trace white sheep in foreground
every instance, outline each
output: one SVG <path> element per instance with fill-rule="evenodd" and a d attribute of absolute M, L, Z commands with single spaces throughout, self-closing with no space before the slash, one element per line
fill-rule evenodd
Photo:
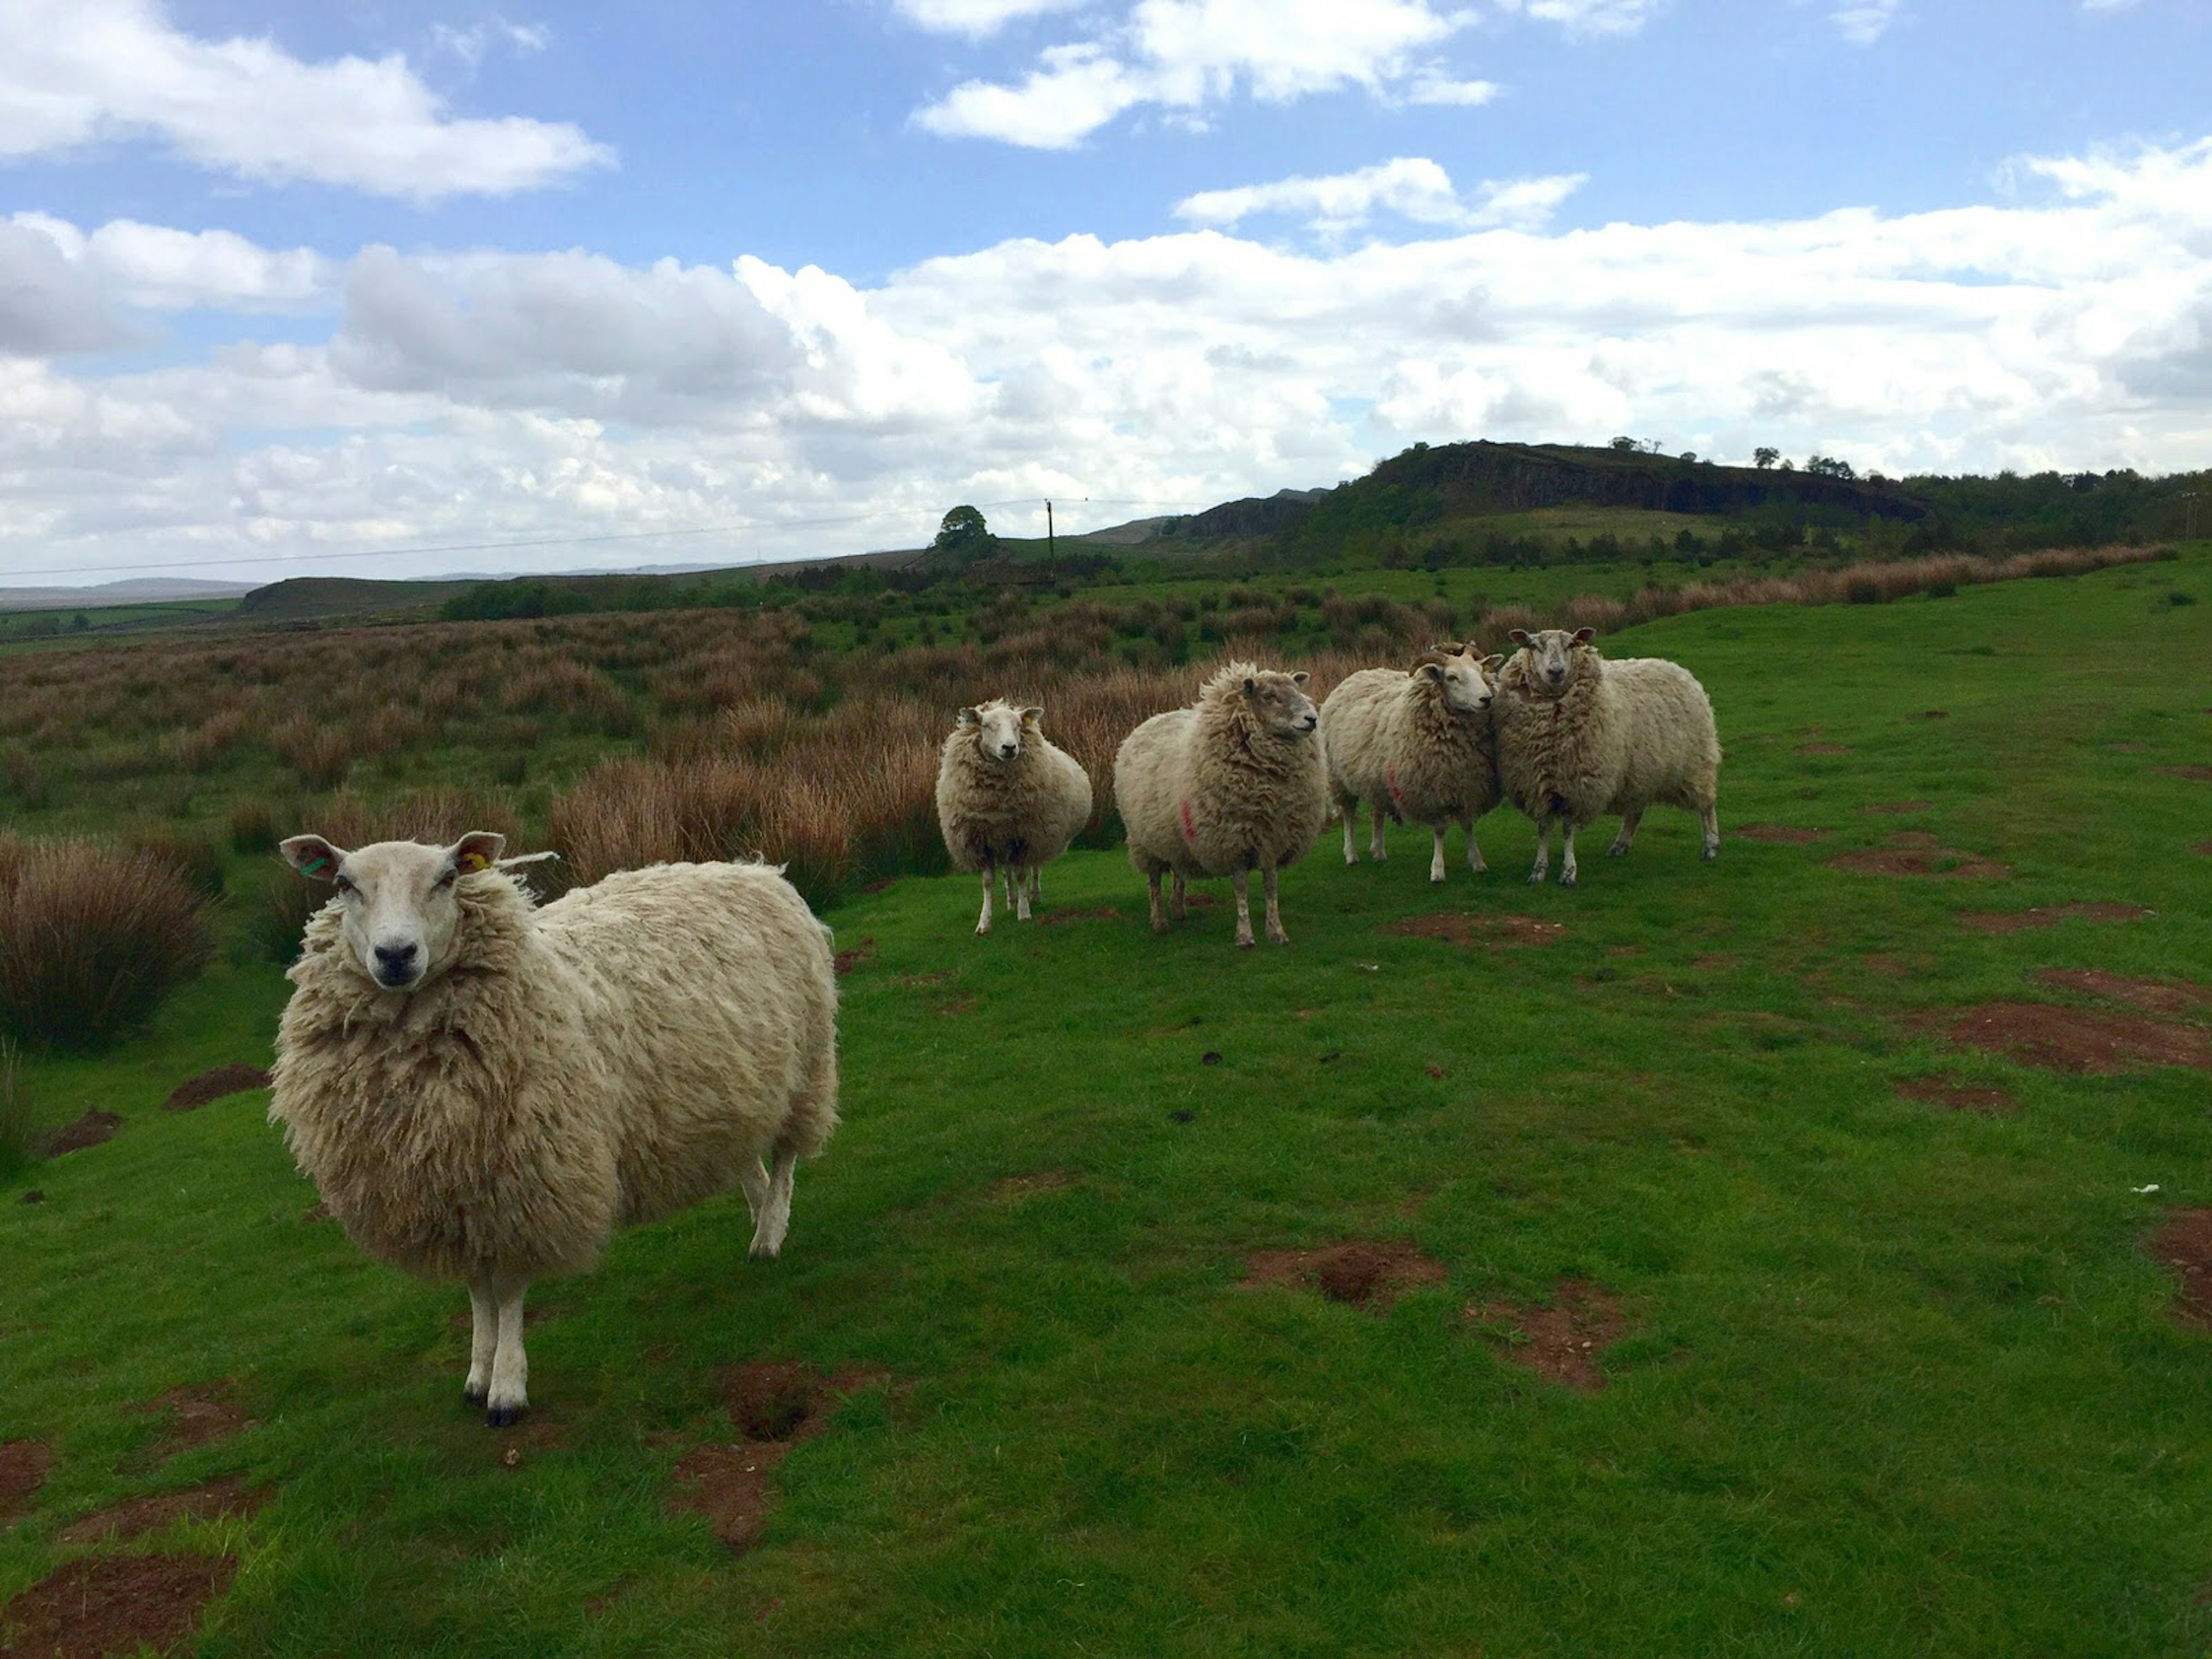
<path fill-rule="evenodd" d="M 1042 866 L 1061 855 L 1091 816 L 1093 789 L 1083 767 L 1043 736 L 1037 707 L 1020 708 L 998 699 L 958 711 L 955 729 L 943 743 L 935 793 L 941 831 L 954 868 L 982 873 L 982 903 L 976 933 L 992 931 L 994 869 L 1004 873 L 1018 920 L 1030 921 Z"/>
<path fill-rule="evenodd" d="M 1619 812 L 1624 822 L 1609 853 L 1617 856 L 1627 852 L 1644 810 L 1655 804 L 1675 806 L 1701 816 L 1704 859 L 1717 857 L 1717 788 L 1722 755 L 1710 700 L 1696 678 L 1677 664 L 1661 659 L 1605 659 L 1590 643 L 1593 629 L 1511 633 L 1519 647 L 1498 675 L 1494 705 L 1500 775 L 1506 795 L 1536 823 L 1537 848 L 1529 884 L 1540 884 L 1547 874 L 1549 829 L 1555 820 L 1564 828 L 1561 884 L 1576 884 L 1575 833 L 1601 816 Z"/>
<path fill-rule="evenodd" d="M 1376 667 L 1352 673 L 1333 689 L 1321 706 L 1322 731 L 1334 804 L 1343 822 L 1345 862 L 1356 865 L 1355 819 L 1361 799 L 1370 803 L 1370 856 L 1383 860 L 1385 819 L 1424 823 L 1433 836 L 1430 881 L 1444 881 L 1446 825 L 1457 822 L 1466 832 L 1468 864 L 1478 874 L 1486 869 L 1474 832 L 1474 823 L 1501 799 L 1492 713 L 1492 673 L 1504 657 L 1482 658 L 1472 641 L 1424 653 L 1407 672 Z"/>
<path fill-rule="evenodd" d="M 1310 676 L 1260 670 L 1241 662 L 1227 665 L 1202 685 L 1196 706 L 1155 715 L 1137 726 L 1117 751 L 1114 784 L 1116 803 L 1127 827 L 1130 862 L 1147 877 L 1152 923 L 1156 932 L 1167 931 L 1160 887 L 1162 874 L 1173 875 L 1172 916 L 1184 919 L 1186 879 L 1230 875 L 1234 878 L 1237 915 L 1237 945 L 1253 945 L 1247 889 L 1250 871 L 1262 872 L 1267 938 L 1275 944 L 1288 943 L 1279 917 L 1278 873 L 1310 851 L 1329 812 L 1326 769 L 1317 733 L 1318 714 L 1303 689 Z"/>
<path fill-rule="evenodd" d="M 820 1151 L 836 1125 L 836 982 L 828 933 L 775 867 L 750 864 L 669 865 L 615 874 L 540 908 L 498 862 L 502 837 L 474 832 L 447 848 L 393 841 L 346 852 L 313 835 L 285 841 L 283 852 L 302 873 L 336 884 L 338 896 L 310 921 L 277 1039 L 270 1114 L 332 1214 L 369 1255 L 426 1277 L 463 1279 L 471 1299 L 474 1333 L 465 1396 L 501 1427 L 526 1408 L 523 1297 L 533 1279 L 590 1269 L 616 1230 L 663 1217 L 736 1184 L 744 1189 L 755 1224 L 751 1255 L 775 1256 L 787 1230 L 794 1163 Z"/>

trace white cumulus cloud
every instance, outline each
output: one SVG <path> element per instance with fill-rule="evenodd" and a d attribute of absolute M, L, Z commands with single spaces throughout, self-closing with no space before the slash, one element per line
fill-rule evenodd
<path fill-rule="evenodd" d="M 981 38 L 994 33 L 1012 21 L 1075 9 L 1085 3 L 1085 0 L 894 0 L 896 9 L 911 21 L 929 29 Z"/>
<path fill-rule="evenodd" d="M 1438 11 L 1429 0 L 1139 0 L 1124 19 L 1089 40 L 1055 46 L 1042 54 L 1038 66 L 1016 84 L 970 81 L 916 113 L 919 124 L 940 136 L 990 138 L 1034 148 L 1067 149 L 1130 108 L 1146 105 L 1191 112 L 1242 92 L 1273 103 L 1356 86 L 1375 93 L 1427 88 L 1433 101 L 1481 102 L 1478 83 L 1451 81 L 1424 53 L 1472 21 L 1471 13 Z"/>
<path fill-rule="evenodd" d="M 1399 158 L 1347 173 L 1311 178 L 1300 176 L 1268 183 L 1199 192 L 1175 204 L 1175 216 L 1192 224 L 1230 227 L 1255 216 L 1290 215 L 1325 234 L 1341 234 L 1385 211 L 1418 223 L 1469 228 L 1541 224 L 1584 179 L 1581 174 L 1485 182 L 1473 204 L 1462 198 L 1443 167 L 1427 158 Z"/>
<path fill-rule="evenodd" d="M 399 56 L 303 63 L 268 39 L 199 40 L 173 25 L 157 0 L 12 0 L 0 13 L 0 157 L 67 153 L 101 142 L 154 138 L 197 166 L 259 181 L 309 180 L 426 201 L 459 195 L 497 195 L 544 186 L 614 158 L 574 125 L 516 117 L 486 118 L 453 116 Z"/>

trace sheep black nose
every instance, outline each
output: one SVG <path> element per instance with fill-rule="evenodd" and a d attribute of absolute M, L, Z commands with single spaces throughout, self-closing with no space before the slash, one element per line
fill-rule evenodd
<path fill-rule="evenodd" d="M 396 946 L 377 945 L 374 951 L 379 977 L 387 981 L 403 981 L 413 976 L 417 945 L 409 943 Z"/>
<path fill-rule="evenodd" d="M 1012 744 L 1005 744 L 1000 746 L 1000 751 L 1002 757 L 1008 758 L 1013 757 L 1017 751 L 1017 746 Z"/>
<path fill-rule="evenodd" d="M 1317 715 L 1308 715 L 1304 721 L 1304 730 L 1311 731 L 1317 727 L 1318 720 Z"/>

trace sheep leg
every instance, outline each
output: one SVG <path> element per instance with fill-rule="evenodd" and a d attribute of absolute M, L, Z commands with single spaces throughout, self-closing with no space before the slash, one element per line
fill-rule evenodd
<path fill-rule="evenodd" d="M 1607 852 L 1610 856 L 1623 856 L 1630 849 L 1643 813 L 1640 808 L 1624 814 L 1621 827 Z"/>
<path fill-rule="evenodd" d="M 1378 798 L 1373 804 L 1369 852 L 1370 859 L 1376 861 L 1385 861 L 1387 858 L 1385 838 L 1386 812 L 1382 800 Z"/>
<path fill-rule="evenodd" d="M 1017 920 L 1022 921 L 1031 920 L 1031 911 L 1028 871 L 1016 866 L 1010 870 L 1009 879 L 1012 886 Z"/>
<path fill-rule="evenodd" d="M 797 1155 L 793 1149 L 778 1146 L 774 1154 L 774 1168 L 768 1176 L 768 1194 L 748 1253 L 754 1259 L 775 1259 L 779 1254 L 788 1231 L 792 1192 Z"/>
<path fill-rule="evenodd" d="M 1563 829 L 1562 859 L 1559 884 L 1570 887 L 1577 885 L 1577 875 L 1574 843 L 1577 826 L 1571 819 L 1562 820 Z"/>
<path fill-rule="evenodd" d="M 1157 870 L 1147 874 L 1149 907 L 1151 925 L 1155 933 L 1164 933 L 1168 929 L 1168 919 L 1163 907 L 1161 894 L 1161 873 Z"/>
<path fill-rule="evenodd" d="M 1715 860 L 1718 856 L 1720 836 L 1717 826 L 1717 805 L 1708 805 L 1701 809 L 1700 816 L 1703 831 L 1701 858 L 1706 860 Z"/>
<path fill-rule="evenodd" d="M 506 1427 L 519 1419 L 527 1409 L 526 1386 L 528 1368 L 524 1343 L 524 1303 L 529 1282 L 526 1278 L 492 1275 L 486 1285 L 496 1303 L 497 1333 L 487 1400 L 487 1425 L 495 1428 Z"/>
<path fill-rule="evenodd" d="M 1445 833 L 1442 828 L 1431 826 L 1433 843 L 1430 879 L 1432 884 L 1439 884 L 1446 880 Z"/>
<path fill-rule="evenodd" d="M 470 1369 L 464 1387 L 464 1400 L 473 1407 L 483 1409 L 489 1395 L 497 1339 L 497 1304 L 488 1280 L 470 1280 L 468 1286 L 472 1317 L 472 1336 Z"/>
<path fill-rule="evenodd" d="M 1464 824 L 1468 848 L 1467 860 L 1471 872 L 1479 874 L 1486 872 L 1487 866 L 1481 853 L 1476 836 L 1473 819 L 1468 819 Z"/>
<path fill-rule="evenodd" d="M 1271 865 L 1263 872 L 1266 932 L 1270 942 L 1278 945 L 1285 945 L 1290 942 L 1280 923 L 1278 891 L 1279 870 Z"/>
<path fill-rule="evenodd" d="M 1251 927 L 1249 903 L 1249 871 L 1240 867 L 1234 873 L 1233 879 L 1237 911 L 1237 932 L 1235 945 L 1241 948 L 1251 948 L 1255 943 Z"/>
<path fill-rule="evenodd" d="M 979 935 L 988 935 L 992 928 L 994 876 L 993 866 L 986 861 L 981 872 L 981 908 L 975 931 Z"/>
<path fill-rule="evenodd" d="M 1343 849 L 1345 863 L 1348 866 L 1356 866 L 1359 860 L 1356 848 L 1355 831 L 1358 802 L 1354 799 L 1337 802 L 1337 808 L 1343 825 Z"/>
<path fill-rule="evenodd" d="M 1540 885 L 1547 879 L 1549 866 L 1549 840 L 1552 821 L 1547 816 L 1536 817 L 1536 846 L 1534 863 L 1528 878 L 1528 885 Z"/>
<path fill-rule="evenodd" d="M 769 1170 L 762 1160 L 757 1158 L 739 1169 L 738 1179 L 755 1230 L 753 1255 L 759 1255 L 758 1244 L 763 1235 L 765 1217 L 771 1200 L 771 1188 Z"/>
<path fill-rule="evenodd" d="M 1187 890 L 1185 877 L 1179 872 L 1172 875 L 1170 914 L 1174 921 L 1182 921 L 1188 918 Z"/>

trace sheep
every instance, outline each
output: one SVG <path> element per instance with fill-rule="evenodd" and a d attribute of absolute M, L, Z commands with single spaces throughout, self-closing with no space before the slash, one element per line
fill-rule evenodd
<path fill-rule="evenodd" d="M 795 1162 L 819 1152 L 836 1125 L 836 987 L 828 933 L 775 866 L 744 863 L 667 865 L 614 874 L 539 908 L 501 860 L 501 836 L 474 831 L 447 848 L 393 841 L 346 851 L 313 834 L 284 841 L 282 852 L 301 872 L 336 884 L 337 896 L 310 921 L 277 1038 L 270 1119 L 283 1125 L 292 1155 L 356 1243 L 375 1259 L 426 1277 L 464 1280 L 473 1308 L 473 1341 L 464 1397 L 500 1428 L 527 1408 L 523 1298 L 532 1279 L 590 1269 L 617 1229 L 657 1219 L 737 1184 L 754 1218 L 751 1255 L 775 1257 L 787 1229 Z"/>
<path fill-rule="evenodd" d="M 1487 869 L 1474 834 L 1474 822 L 1497 805 L 1501 795 L 1492 714 L 1492 675 L 1504 657 L 1482 658 L 1471 641 L 1424 653 L 1406 672 L 1380 668 L 1356 672 L 1334 688 L 1321 706 L 1322 729 L 1333 802 L 1343 823 L 1345 862 L 1356 865 L 1355 819 L 1362 799 L 1371 803 L 1370 858 L 1384 860 L 1384 820 L 1419 822 L 1430 828 L 1433 839 L 1430 881 L 1445 880 L 1445 827 L 1455 821 L 1466 830 L 1468 867 L 1478 874 Z"/>
<path fill-rule="evenodd" d="M 955 868 L 982 874 L 982 906 L 975 933 L 985 936 L 992 931 L 994 869 L 1002 873 L 1018 921 L 1028 921 L 1041 890 L 1039 869 L 1062 854 L 1091 816 L 1093 789 L 1082 766 L 1044 737 L 1040 726 L 1041 708 L 1019 708 L 996 699 L 957 712 L 955 728 L 943 744 L 935 793 L 941 831 Z"/>
<path fill-rule="evenodd" d="M 1505 793 L 1536 823 L 1538 848 L 1528 884 L 1540 884 L 1547 875 L 1549 826 L 1556 819 L 1563 829 L 1562 885 L 1577 884 L 1574 838 L 1577 828 L 1605 814 L 1620 813 L 1624 822 L 1608 852 L 1617 857 L 1627 852 L 1644 810 L 1656 803 L 1698 812 L 1703 827 L 1702 858 L 1711 860 L 1719 854 L 1716 790 L 1722 755 L 1710 700 L 1696 678 L 1679 665 L 1661 659 L 1605 659 L 1591 644 L 1592 629 L 1510 633 L 1519 648 L 1498 676 L 1494 708 L 1500 774 Z"/>
<path fill-rule="evenodd" d="M 1147 878 L 1152 927 L 1164 933 L 1169 924 L 1161 900 L 1161 876 L 1173 874 L 1173 919 L 1184 919 L 1186 878 L 1231 875 L 1236 886 L 1238 947 L 1254 945 L 1247 891 L 1251 870 L 1263 874 L 1267 935 L 1272 943 L 1288 944 L 1279 917 L 1278 873 L 1311 849 L 1328 814 L 1327 777 L 1315 706 L 1302 689 L 1310 675 L 1262 670 L 1234 661 L 1202 684 L 1195 706 L 1155 715 L 1136 727 L 1116 752 L 1114 785 L 1116 804 L 1127 830 L 1129 860 Z"/>

